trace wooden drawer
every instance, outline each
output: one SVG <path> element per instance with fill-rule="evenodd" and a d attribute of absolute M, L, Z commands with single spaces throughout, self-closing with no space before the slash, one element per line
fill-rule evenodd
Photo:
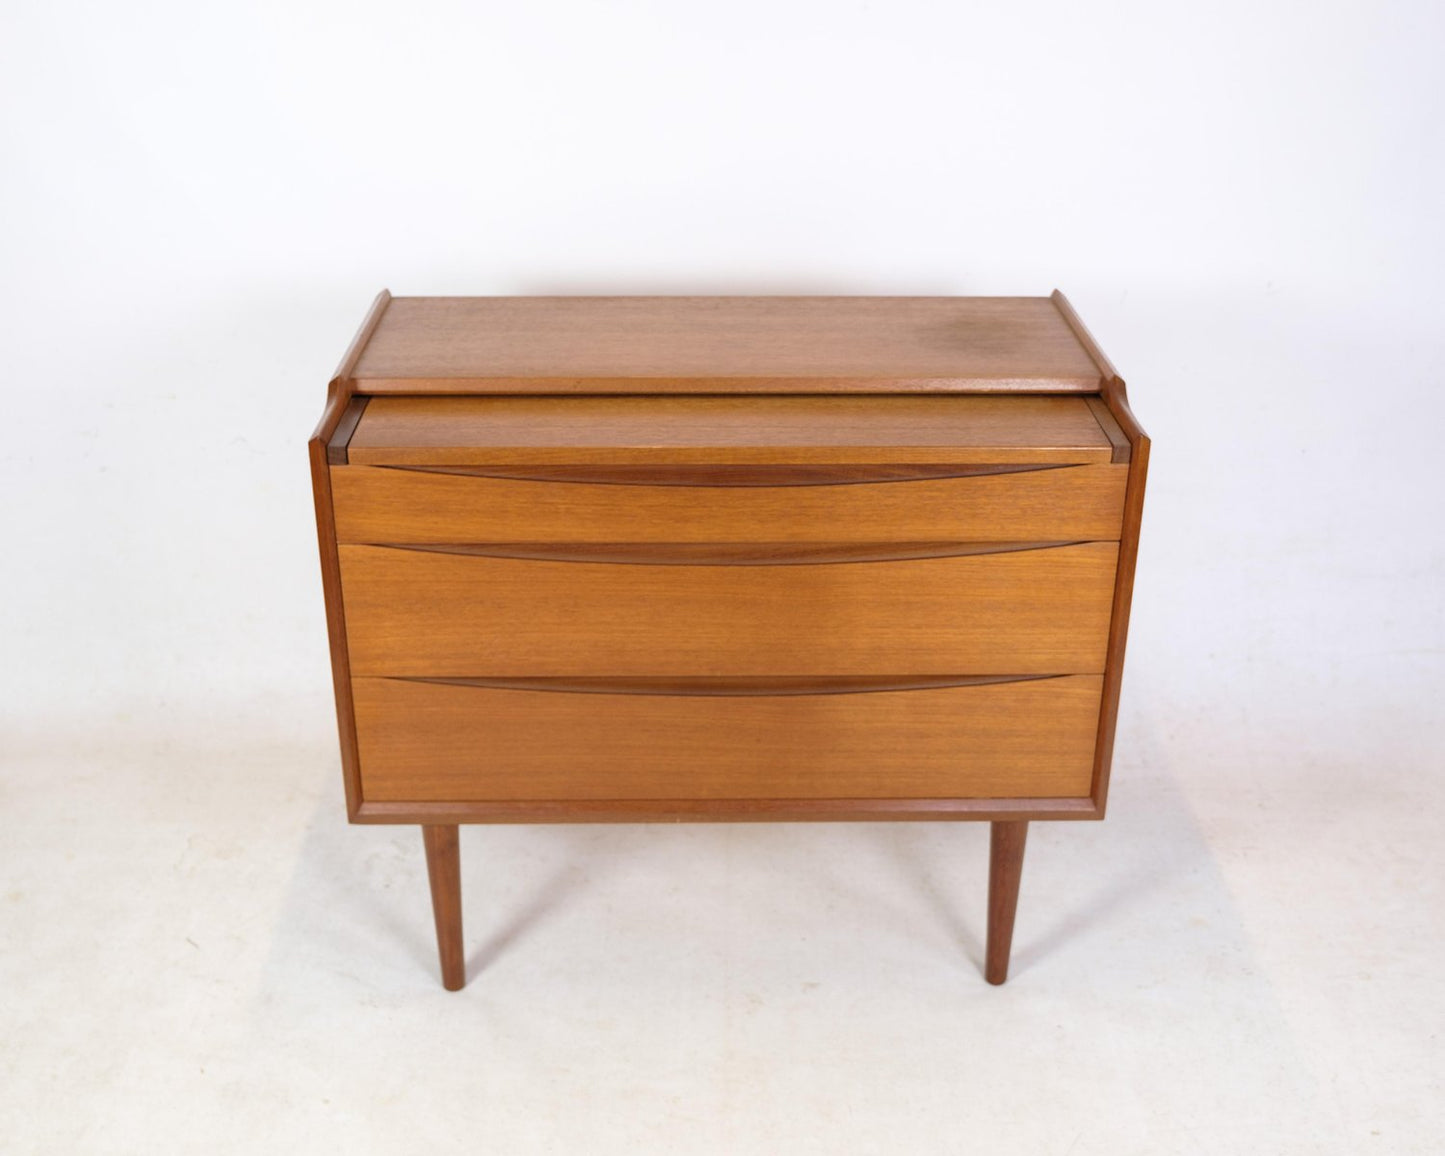
<path fill-rule="evenodd" d="M 851 693 L 781 693 L 763 681 L 714 693 L 699 680 L 683 680 L 679 694 L 633 684 L 625 694 L 564 682 L 545 690 L 362 677 L 353 680 L 363 797 L 370 801 L 845 798 L 1078 798 L 1089 794 L 1102 684 L 1099 676 L 1072 676 L 1008 682 L 900 689 L 850 689 Z"/>
<path fill-rule="evenodd" d="M 1076 397 L 889 396 L 815 396 L 411 397 L 371 398 L 344 447 L 352 464 L 456 466 L 562 464 L 771 464 L 948 463 L 957 465 L 1109 462 L 1117 459 L 1113 441 L 1084 399 Z"/>
<path fill-rule="evenodd" d="M 402 547 L 342 545 L 339 554 L 352 673 L 361 675 L 496 676 L 823 675 L 1093 674 L 1103 671 L 1118 543 L 1098 543 L 895 561 L 838 561 L 809 564 L 653 564 L 525 559 Z M 742 559 L 757 547 L 736 547 Z"/>
<path fill-rule="evenodd" d="M 1127 465 L 1088 464 L 1060 466 L 562 467 L 449 467 L 397 467 L 341 466 L 331 470 L 338 539 L 344 543 L 587 542 L 744 542 L 908 541 L 1057 542 L 1119 539 Z"/>

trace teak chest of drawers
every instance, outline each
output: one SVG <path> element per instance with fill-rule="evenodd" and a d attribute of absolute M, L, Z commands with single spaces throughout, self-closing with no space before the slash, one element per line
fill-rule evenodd
<path fill-rule="evenodd" d="M 1103 817 L 1149 447 L 1118 377 L 1061 295 L 1044 298 L 393 298 L 382 292 L 341 364 L 310 447 L 348 812 L 352 821 L 423 825 L 444 985 L 463 986 L 457 823 L 743 819 L 972 819 L 992 822 L 987 979 L 1004 982 L 1028 821 Z"/>

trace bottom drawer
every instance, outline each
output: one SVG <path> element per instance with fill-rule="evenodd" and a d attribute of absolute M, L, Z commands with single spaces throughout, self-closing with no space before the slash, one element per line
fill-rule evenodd
<path fill-rule="evenodd" d="M 539 800 L 1080 797 L 1089 795 L 1102 689 L 1101 676 L 1074 675 L 999 682 L 966 679 L 698 680 L 433 680 L 360 676 L 353 682 L 363 799 L 380 802 L 441 802 Z"/>

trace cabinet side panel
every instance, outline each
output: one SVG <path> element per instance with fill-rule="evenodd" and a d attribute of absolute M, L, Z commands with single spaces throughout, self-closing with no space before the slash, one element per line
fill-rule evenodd
<path fill-rule="evenodd" d="M 1130 410 L 1123 380 L 1113 376 L 1104 386 L 1103 399 L 1130 442 L 1131 457 L 1125 495 L 1124 518 L 1117 565 L 1095 762 L 1092 794 L 1099 818 L 1103 817 L 1106 807 L 1132 597 L 1145 489 L 1151 442 Z"/>
<path fill-rule="evenodd" d="M 354 821 L 361 803 L 361 792 L 356 742 L 356 732 L 339 563 L 327 451 L 327 444 L 346 407 L 346 400 L 339 389 L 329 404 L 320 426 L 308 444 L 318 536 L 318 540 L 345 791 L 349 817 Z"/>
<path fill-rule="evenodd" d="M 376 296 L 328 385 L 327 402 L 319 422 L 308 443 L 308 449 L 316 519 L 345 792 L 349 820 L 357 822 L 362 802 L 349 657 L 347 644 L 329 460 L 329 444 L 351 410 L 354 393 L 352 375 L 366 347 L 379 326 L 393 298 L 385 288 Z M 361 406 L 353 410 L 358 420 Z"/>

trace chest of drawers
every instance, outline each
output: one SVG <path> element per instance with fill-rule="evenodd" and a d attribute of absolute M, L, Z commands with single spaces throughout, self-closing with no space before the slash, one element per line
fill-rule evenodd
<path fill-rule="evenodd" d="M 1005 980 L 1028 821 L 1103 817 L 1149 444 L 1129 409 L 1123 384 L 1060 294 L 1047 298 L 394 298 L 382 293 L 340 366 L 310 448 L 348 811 L 352 821 L 422 825 L 445 986 L 463 986 L 458 823 L 756 819 L 972 819 L 992 822 L 987 979 Z"/>

